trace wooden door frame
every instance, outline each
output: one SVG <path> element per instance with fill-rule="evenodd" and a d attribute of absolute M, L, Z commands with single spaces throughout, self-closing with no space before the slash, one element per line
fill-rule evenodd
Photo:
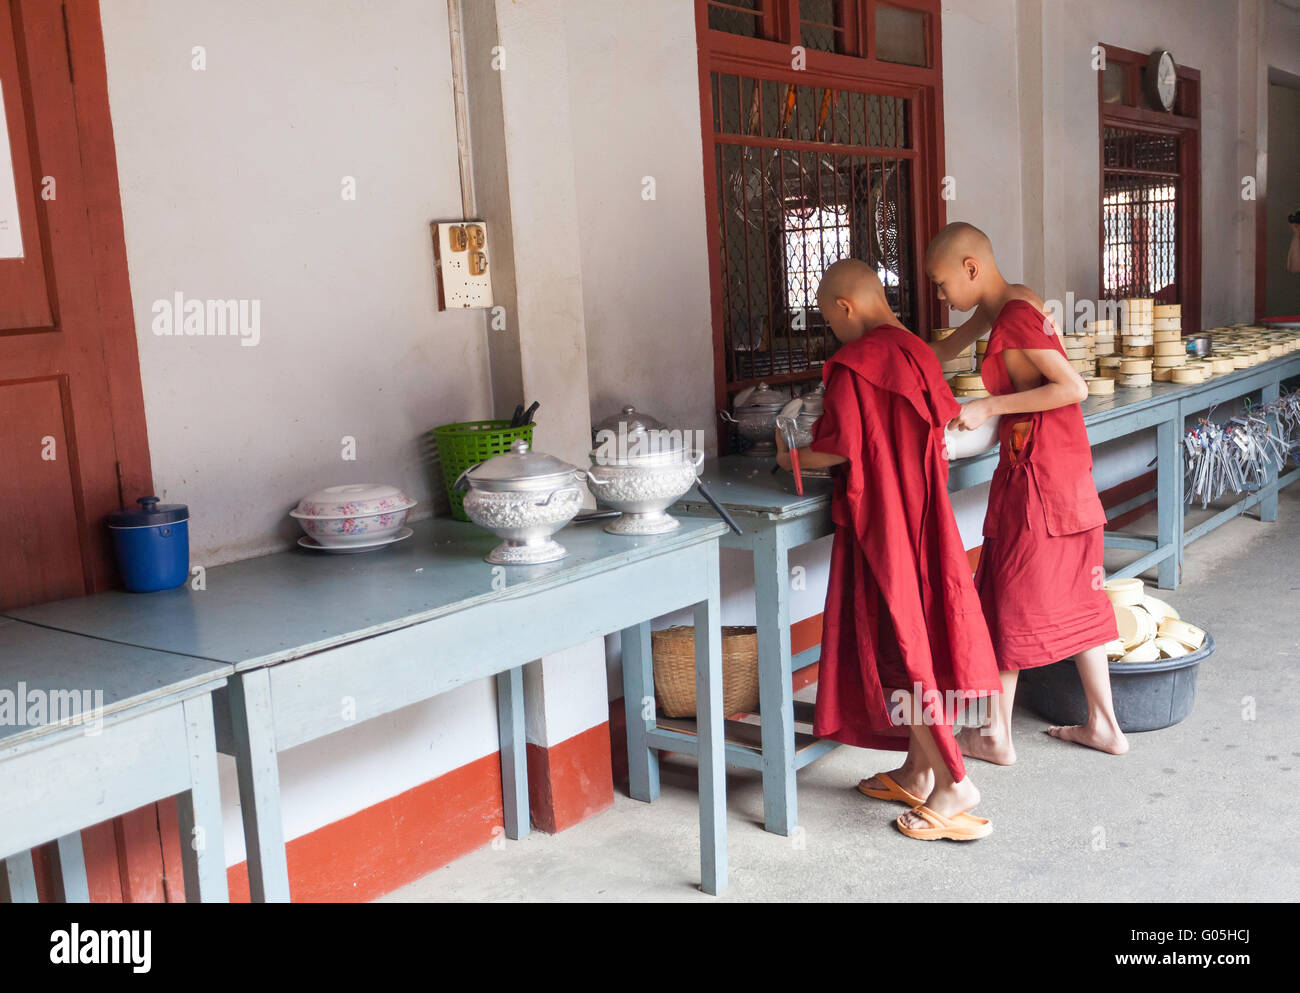
<path fill-rule="evenodd" d="M 1267 315 L 1267 223 L 1268 171 L 1272 166 L 1267 154 L 1271 138 L 1272 123 L 1268 115 L 1269 86 L 1277 85 L 1300 92 L 1300 76 L 1270 65 L 1264 65 L 1264 105 L 1262 115 L 1265 122 L 1264 146 L 1266 169 L 1265 175 L 1257 178 L 1256 187 L 1255 232 L 1254 305 L 1254 318 L 1256 322 L 1267 316 L 1292 316 L 1290 315 Z"/>
<path fill-rule="evenodd" d="M 84 277 L 92 284 L 98 344 L 102 351 L 116 480 L 95 479 L 92 492 L 77 505 L 85 594 L 96 593 L 116 585 L 118 578 L 104 516 L 153 489 L 136 331 L 129 281 L 116 154 L 110 109 L 103 37 L 98 0 L 63 0 L 60 6 L 66 66 L 41 66 L 42 74 L 66 71 L 73 98 L 79 176 L 91 256 Z M 166 883 L 169 876 L 180 882 L 179 849 L 175 841 L 175 801 L 145 807 L 84 831 L 84 844 L 92 899 L 110 902 L 174 898 Z M 27 33 L 35 23 L 23 15 L 34 8 L 49 6 L 51 0 L 12 0 L 12 21 L 21 82 L 19 97 L 31 135 L 37 134 Z M 60 892 L 53 858 L 48 849 L 35 853 L 39 892 L 48 900 Z M 29 147 L 30 170 L 15 170 L 39 187 L 43 170 L 36 141 Z M 75 431 L 72 406 L 76 401 L 63 389 L 66 424 Z M 48 218 L 39 188 L 34 191 L 45 238 Z M 58 333 L 64 328 L 56 299 L 53 326 L 34 333 Z M 88 488 L 79 470 L 74 484 L 78 493 Z M 54 177 L 59 186 L 67 177 Z"/>

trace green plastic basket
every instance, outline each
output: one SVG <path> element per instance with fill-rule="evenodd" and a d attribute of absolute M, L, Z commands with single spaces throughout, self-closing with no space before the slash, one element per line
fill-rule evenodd
<path fill-rule="evenodd" d="M 453 485 L 463 471 L 495 455 L 507 452 L 514 441 L 523 438 L 531 448 L 534 423 L 512 428 L 508 420 L 486 420 L 448 424 L 434 428 L 431 432 L 435 443 L 454 518 L 463 521 L 469 520 L 463 508 L 463 492 L 453 491 Z"/>

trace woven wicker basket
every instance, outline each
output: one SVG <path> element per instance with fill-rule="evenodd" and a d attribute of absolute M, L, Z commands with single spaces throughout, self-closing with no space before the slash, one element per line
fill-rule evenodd
<path fill-rule="evenodd" d="M 696 717 L 694 630 L 692 626 L 674 626 L 652 633 L 653 671 L 658 713 L 668 717 Z M 756 628 L 752 626 L 723 626 L 722 631 L 723 703 L 724 717 L 740 712 L 754 712 L 759 702 L 758 656 Z"/>

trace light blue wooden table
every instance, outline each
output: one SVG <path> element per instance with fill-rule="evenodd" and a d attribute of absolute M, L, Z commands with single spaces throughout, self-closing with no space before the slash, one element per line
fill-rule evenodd
<path fill-rule="evenodd" d="M 625 643 L 648 643 L 651 619 L 690 606 L 698 629 L 709 633 L 697 642 L 697 687 L 707 715 L 700 732 L 701 886 L 708 893 L 720 893 L 726 884 L 725 819 L 717 538 L 728 529 L 715 518 L 690 520 L 666 535 L 632 538 L 606 534 L 597 523 L 569 526 L 556 537 L 570 552 L 562 561 L 534 566 L 492 566 L 482 560 L 498 540 L 474 525 L 440 518 L 416 523 L 413 537 L 374 554 L 332 555 L 298 549 L 208 569 L 205 591 L 186 588 L 145 596 L 117 592 L 12 611 L 18 618 L 85 635 L 226 663 L 234 669 L 227 693 L 218 695 L 218 747 L 236 758 L 248 855 L 250 887 L 254 900 L 289 900 L 278 776 L 278 752 L 492 675 L 497 679 L 506 835 L 516 839 L 529 831 L 522 683 L 523 664 L 614 631 L 623 631 Z"/>
<path fill-rule="evenodd" d="M 786 836 L 797 826 L 796 772 L 837 746 L 796 729 L 796 724 L 812 724 L 812 706 L 793 701 L 792 675 L 820 660 L 820 646 L 791 655 L 788 550 L 834 533 L 829 510 L 830 480 L 804 476 L 804 495 L 796 495 L 790 472 L 771 473 L 772 459 L 732 455 L 705 461 L 701 477 L 745 532 L 724 534 L 719 545 L 746 551 L 753 555 L 760 684 L 761 728 L 730 721 L 725 726 L 727 764 L 761 771 L 763 777 L 765 828 Z M 1195 528 L 1184 530 L 1184 469 L 1182 441 L 1186 419 L 1219 403 L 1258 393 L 1261 402 L 1277 398 L 1282 381 L 1300 374 L 1300 355 L 1294 354 L 1194 385 L 1155 383 L 1149 388 L 1119 388 L 1112 397 L 1090 397 L 1080 405 L 1092 445 L 1150 429 L 1157 430 L 1157 483 L 1154 492 L 1143 493 L 1107 511 L 1112 519 L 1157 498 L 1157 534 L 1106 533 L 1105 547 L 1140 551 L 1145 554 L 1111 574 L 1115 577 L 1136 576 L 1155 566 L 1160 588 L 1176 589 L 1185 548 L 1191 541 L 1257 504 L 1263 521 L 1277 520 L 1277 491 L 1300 477 L 1300 470 L 1272 476 L 1261 490 L 1246 495 Z M 633 796 L 649 802 L 659 795 L 655 749 L 689 751 L 692 729 L 690 721 L 646 720 L 632 710 L 632 701 L 652 692 L 647 668 L 631 669 L 635 683 L 626 685 L 628 741 Z M 991 480 L 1000 455 L 995 447 L 984 454 L 951 463 L 948 488 L 953 493 Z M 671 508 L 674 514 L 707 517 L 714 513 L 694 492 Z M 625 685 L 630 669 L 625 659 Z"/>
<path fill-rule="evenodd" d="M 9 898 L 14 902 L 34 902 L 37 896 L 30 848 L 55 839 L 65 901 L 87 902 L 89 897 L 80 830 L 153 802 L 177 794 L 187 901 L 224 902 L 228 899 L 215 742 L 212 697 L 232 671 L 229 665 L 107 642 L 0 618 L 0 688 L 12 710 L 0 727 L 0 851 Z"/>

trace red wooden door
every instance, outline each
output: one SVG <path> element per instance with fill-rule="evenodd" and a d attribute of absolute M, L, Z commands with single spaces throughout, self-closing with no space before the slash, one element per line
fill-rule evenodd
<path fill-rule="evenodd" d="M 7 182 L 17 202 L 16 216 L 0 219 L 19 229 L 21 258 L 0 258 L 0 487 L 0 608 L 89 593 L 111 586 L 114 576 L 103 516 L 151 488 L 149 463 L 97 4 L 90 0 L 63 4 L 46 0 L 0 0 L 0 82 L 11 163 L 0 163 L 0 204 L 5 203 Z"/>
<path fill-rule="evenodd" d="M 152 488 L 97 0 L 0 0 L 0 90 L 5 138 L 0 153 L 0 609 L 100 591 L 116 582 L 103 516 Z M 162 892 L 162 862 L 157 810 L 152 806 L 84 833 L 93 899 L 149 898 Z M 52 880 L 48 860 L 38 856 L 44 892 Z"/>

